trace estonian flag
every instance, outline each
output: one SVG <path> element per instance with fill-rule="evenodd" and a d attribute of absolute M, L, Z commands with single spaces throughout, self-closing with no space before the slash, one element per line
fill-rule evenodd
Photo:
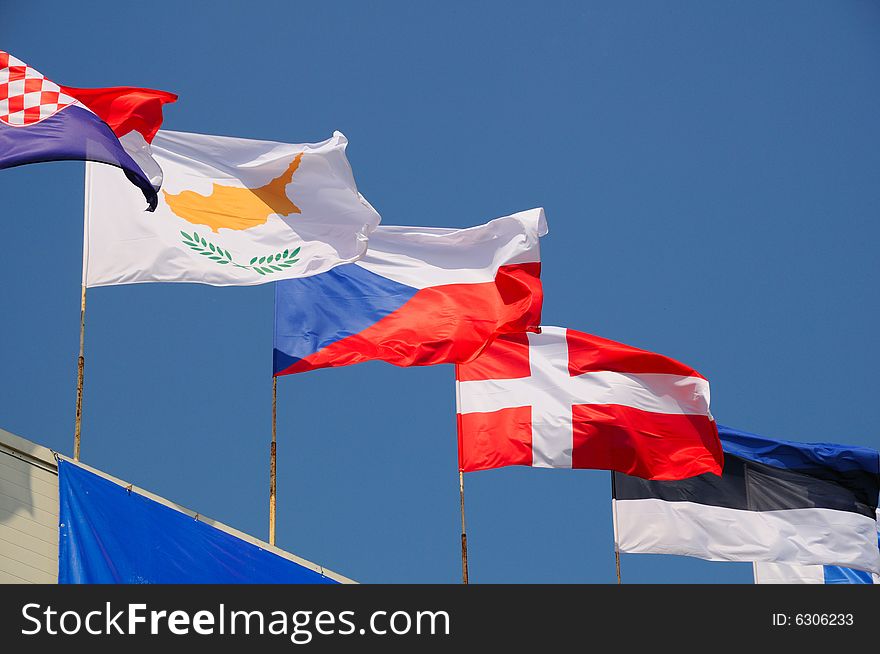
<path fill-rule="evenodd" d="M 614 472 L 613 510 L 616 546 L 620 552 L 687 555 L 709 560 L 764 562 L 804 565 L 843 566 L 873 573 L 880 573 L 880 550 L 877 545 L 877 508 L 880 491 L 880 453 L 872 449 L 821 443 L 811 444 L 774 440 L 718 426 L 725 459 L 722 477 L 708 474 L 680 481 L 650 481 Z"/>

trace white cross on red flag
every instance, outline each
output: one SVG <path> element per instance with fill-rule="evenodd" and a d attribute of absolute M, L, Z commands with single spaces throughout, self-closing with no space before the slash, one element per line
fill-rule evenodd
<path fill-rule="evenodd" d="M 501 335 L 473 362 L 456 366 L 458 411 L 459 467 L 466 472 L 515 465 L 538 467 L 608 469 L 648 479 L 669 480 L 688 478 L 709 472 L 721 475 L 723 456 L 716 425 L 709 410 L 709 382 L 695 370 L 673 359 L 591 335 L 558 327 L 541 327 L 541 333 Z"/>

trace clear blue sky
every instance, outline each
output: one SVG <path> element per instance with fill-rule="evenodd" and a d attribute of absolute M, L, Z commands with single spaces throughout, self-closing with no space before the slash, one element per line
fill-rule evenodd
<path fill-rule="evenodd" d="M 168 129 L 297 142 L 321 141 L 337 129 L 346 133 L 358 187 L 389 223 L 464 227 L 534 206 L 545 206 L 551 233 L 543 240 L 545 324 L 567 326 L 673 356 L 699 369 L 712 383 L 712 411 L 721 423 L 772 436 L 880 447 L 877 419 L 878 217 L 880 210 L 880 5 L 870 1 L 418 3 L 404 2 L 4 2 L 0 11 L 0 45 L 63 85 L 140 85 L 175 91 L 181 99 L 165 111 Z M 87 320 L 83 461 L 255 535 L 267 536 L 273 289 L 146 284 L 90 290 Z M 456 582 L 460 579 L 458 494 L 453 367 L 402 369 L 376 363 L 279 379 L 279 546 L 363 582 Z M 72 451 L 81 261 L 83 164 L 53 163 L 0 171 L 0 426 L 63 452 Z M 466 475 L 471 574 L 474 582 L 614 582 L 609 472 L 510 469 Z M 624 555 L 624 582 L 751 582 L 751 566 L 672 557 Z"/>

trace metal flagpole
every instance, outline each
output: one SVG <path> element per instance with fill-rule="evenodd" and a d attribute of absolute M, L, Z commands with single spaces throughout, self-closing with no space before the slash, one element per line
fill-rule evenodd
<path fill-rule="evenodd" d="M 616 501 L 615 502 L 616 494 L 615 475 L 614 471 L 611 471 L 612 499 L 612 512 L 613 522 L 615 558 L 617 584 L 621 585 L 620 558 L 620 554 L 617 542 L 617 524 Z"/>
<path fill-rule="evenodd" d="M 88 233 L 90 178 L 90 166 L 87 161 L 85 165 L 84 188 L 83 246 L 83 271 L 81 285 L 81 307 L 79 345 L 75 419 L 74 444 L 73 459 L 78 462 L 80 456 L 81 441 L 82 407 L 84 376 L 84 341 L 86 298 L 86 278 L 88 263 Z"/>
<path fill-rule="evenodd" d="M 275 545 L 276 523 L 276 436 L 277 414 L 277 378 L 273 374 L 272 397 L 272 427 L 270 451 L 270 483 L 269 506 L 269 544 Z"/>
<path fill-rule="evenodd" d="M 468 577 L 467 541 L 465 522 L 464 487 L 463 480 L 463 472 L 459 469 L 460 495 L 461 527 L 462 568 L 462 584 L 469 584 Z"/>
<path fill-rule="evenodd" d="M 467 539 L 466 533 L 465 514 L 464 491 L 463 472 L 459 465 L 460 512 L 461 516 L 461 547 L 462 569 L 462 584 L 468 584 Z M 457 412 L 461 405 L 460 396 L 460 389 L 458 381 L 458 367 L 456 364 L 455 368 L 456 410 Z M 457 448 L 461 445 L 457 443 Z"/>
<path fill-rule="evenodd" d="M 81 311 L 79 345 L 78 367 L 76 400 L 75 425 L 74 442 L 74 460 L 78 461 L 80 457 L 81 437 L 82 411 L 83 388 L 84 382 L 84 335 L 85 321 L 86 299 L 86 287 L 84 283 L 81 288 Z"/>
<path fill-rule="evenodd" d="M 615 556 L 616 568 L 617 584 L 619 585 L 621 584 L 620 561 L 620 556 L 619 552 L 615 547 Z"/>

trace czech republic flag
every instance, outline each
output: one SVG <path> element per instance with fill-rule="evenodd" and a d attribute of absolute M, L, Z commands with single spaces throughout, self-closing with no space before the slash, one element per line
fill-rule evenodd
<path fill-rule="evenodd" d="M 543 209 L 532 209 L 467 229 L 379 226 L 370 236 L 368 249 L 363 259 L 311 277 L 276 282 L 274 350 L 274 372 L 276 376 L 376 360 L 404 366 L 467 362 L 476 357 L 497 334 L 538 330 L 540 323 L 543 294 L 540 278 L 539 238 L 548 232 Z"/>
<path fill-rule="evenodd" d="M 0 169 L 38 162 L 69 160 L 97 161 L 120 167 L 130 181 L 142 191 L 152 211 L 156 206 L 158 189 L 161 184 L 161 172 L 149 154 L 148 143 L 161 123 L 161 109 L 156 115 L 155 106 L 176 100 L 176 95 L 145 89 L 76 89 L 59 86 L 8 53 L 0 50 Z M 87 95 L 89 104 L 84 103 L 79 94 Z M 138 136 L 125 138 L 128 133 Z M 120 136 L 128 142 L 120 142 Z M 92 108 L 92 101 L 98 109 Z"/>

